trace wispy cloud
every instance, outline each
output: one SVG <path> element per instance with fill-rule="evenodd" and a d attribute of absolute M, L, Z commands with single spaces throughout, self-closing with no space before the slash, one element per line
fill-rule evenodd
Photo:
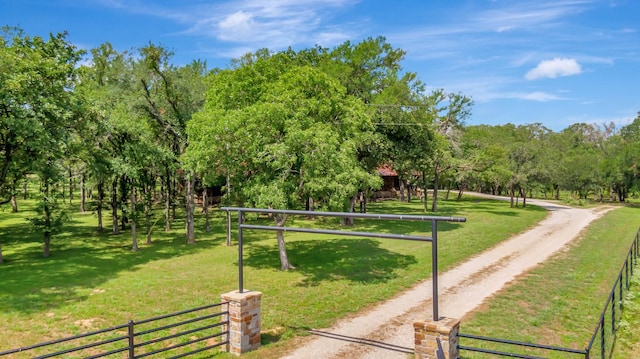
<path fill-rule="evenodd" d="M 194 1 L 185 3 L 176 8 L 147 2 L 115 0 L 102 2 L 106 6 L 129 12 L 170 19 L 186 26 L 182 33 L 194 36 L 204 36 L 226 44 L 223 52 L 236 54 L 247 49 L 267 48 L 275 50 L 297 45 L 310 46 L 316 45 L 331 46 L 352 38 L 359 27 L 358 18 L 348 23 L 336 24 L 331 21 L 336 14 L 355 5 L 361 0 L 250 0 L 215 2 Z"/>
<path fill-rule="evenodd" d="M 580 64 L 575 59 L 563 58 L 555 58 L 551 60 L 545 60 L 539 63 L 536 67 L 532 69 L 525 75 L 525 79 L 530 80 L 535 80 L 543 78 L 553 78 L 580 74 L 582 71 Z"/>
<path fill-rule="evenodd" d="M 566 99 L 555 95 L 540 91 L 539 91 L 534 92 L 521 94 L 518 94 L 513 97 L 517 98 L 541 102 L 553 101 L 558 100 L 562 100 Z"/>
<path fill-rule="evenodd" d="M 472 17 L 472 23 L 476 28 L 484 30 L 492 30 L 497 32 L 501 32 L 544 25 L 553 25 L 558 21 L 568 16 L 581 12 L 588 4 L 593 3 L 593 0 L 567 0 L 563 1 L 555 1 L 551 2 L 541 1 L 530 2 L 524 1 L 514 2 L 507 6 L 497 8 L 479 12 L 478 14 Z"/>

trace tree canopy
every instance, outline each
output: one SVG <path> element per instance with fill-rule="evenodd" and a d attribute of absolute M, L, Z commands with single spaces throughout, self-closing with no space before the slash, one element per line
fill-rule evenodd
<path fill-rule="evenodd" d="M 366 201 L 383 183 L 377 169 L 391 167 L 398 176 L 401 200 L 410 200 L 412 192 L 421 194 L 425 210 L 438 211 L 439 190 L 479 191 L 510 195 L 514 207 L 534 194 L 558 197 L 561 189 L 569 191 L 576 199 L 621 200 L 640 195 L 640 114 L 626 126 L 576 123 L 557 133 L 539 124 L 466 125 L 472 114 L 473 101 L 469 96 L 440 89 L 429 90 L 417 74 L 403 70 L 404 50 L 395 48 L 383 37 L 345 42 L 333 48 L 288 49 L 277 53 L 264 48 L 235 59 L 224 69 L 209 69 L 200 59 L 181 66 L 172 64 L 172 50 L 153 43 L 121 53 L 107 42 L 85 53 L 68 41 L 65 33 L 42 37 L 27 35 L 19 28 L 3 28 L 0 44 L 0 203 L 15 202 L 19 187 L 37 179 L 39 212 L 31 222 L 44 233 L 45 255 L 49 254 L 49 240 L 66 218 L 61 200 L 66 196 L 70 205 L 77 186 L 81 193 L 80 211 L 96 211 L 98 231 L 102 231 L 106 211 L 110 211 L 112 234 L 131 229 L 132 249 L 137 250 L 137 230 L 144 229 L 149 244 L 157 221 L 164 218 L 164 231 L 171 231 L 179 213 L 185 215 L 185 241 L 195 243 L 194 225 L 196 198 L 200 198 L 207 216 L 207 186 L 224 183 L 224 201 L 247 206 L 294 209 L 299 208 L 354 211 L 357 200 L 366 212 Z M 291 268 L 281 232 L 277 233 L 283 269 Z M 288 218 L 275 215 L 274 221 L 282 227 Z"/>

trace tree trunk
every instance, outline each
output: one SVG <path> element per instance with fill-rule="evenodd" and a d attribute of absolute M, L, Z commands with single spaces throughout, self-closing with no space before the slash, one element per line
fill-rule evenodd
<path fill-rule="evenodd" d="M 363 196 L 362 201 L 363 204 L 362 209 L 362 213 L 367 213 L 367 209 L 369 193 L 369 190 L 367 190 L 363 192 Z"/>
<path fill-rule="evenodd" d="M 171 220 L 170 216 L 171 206 L 171 179 L 169 175 L 169 170 L 167 167 L 166 172 L 164 189 L 165 209 L 164 213 L 165 215 L 165 232 L 171 232 Z"/>
<path fill-rule="evenodd" d="M 68 171 L 69 179 L 69 205 L 72 205 L 73 195 L 73 182 L 72 171 L 70 167 Z"/>
<path fill-rule="evenodd" d="M 276 231 L 278 244 L 279 254 L 281 265 L 281 270 L 285 271 L 291 269 L 296 269 L 289 262 L 286 249 L 286 245 L 284 240 L 283 231 Z M 283 227 L 285 224 L 287 219 L 287 215 L 277 214 L 274 217 L 276 226 Z"/>
<path fill-rule="evenodd" d="M 307 199 L 305 202 L 305 210 L 308 211 L 315 211 L 315 204 L 313 198 L 309 197 L 307 197 Z M 315 217 L 311 216 L 307 216 L 308 219 L 312 219 Z"/>
<path fill-rule="evenodd" d="M 146 185 L 143 187 L 144 195 L 144 206 L 145 216 L 146 238 L 146 244 L 151 244 L 152 242 L 151 214 L 152 210 L 152 199 L 151 186 Z"/>
<path fill-rule="evenodd" d="M 195 244 L 195 230 L 194 219 L 195 205 L 194 201 L 195 193 L 194 189 L 195 185 L 195 173 L 191 173 L 185 178 L 186 190 L 186 235 L 188 244 Z"/>
<path fill-rule="evenodd" d="M 171 196 L 169 196 L 173 199 L 177 198 L 178 192 L 178 184 L 177 179 L 174 178 L 173 181 L 171 189 Z M 177 217 L 176 215 L 177 205 L 177 201 L 172 200 L 171 203 L 171 221 L 175 221 Z"/>
<path fill-rule="evenodd" d="M 28 189 L 27 191 L 28 184 L 28 180 L 25 179 L 23 183 L 23 200 L 26 200 L 27 198 Z"/>
<path fill-rule="evenodd" d="M 400 202 L 405 202 L 405 181 L 402 179 L 399 180 L 400 194 L 400 199 L 399 197 Z"/>
<path fill-rule="evenodd" d="M 117 189 L 118 181 L 116 176 L 112 183 L 111 196 L 112 218 L 112 231 L 114 235 L 120 235 L 120 229 L 118 223 L 118 208 Z"/>
<path fill-rule="evenodd" d="M 433 212 L 437 212 L 438 191 L 439 183 L 439 174 L 437 168 L 434 174 L 434 190 L 432 198 L 432 206 L 431 211 Z"/>
<path fill-rule="evenodd" d="M 411 184 L 407 184 L 406 188 L 407 190 L 407 203 L 411 203 L 412 190 L 413 186 Z"/>
<path fill-rule="evenodd" d="M 104 191 L 104 184 L 103 180 L 100 180 L 97 185 L 98 195 L 97 206 L 98 228 L 98 233 L 102 233 L 103 231 L 103 217 L 102 213 L 103 209 Z"/>
<path fill-rule="evenodd" d="M 428 213 L 428 189 L 426 175 L 426 171 L 422 171 L 423 187 L 423 204 L 425 214 L 427 211 Z"/>
<path fill-rule="evenodd" d="M 44 246 L 43 257 L 48 258 L 50 255 L 50 250 L 51 232 L 49 231 L 45 231 L 44 234 Z"/>
<path fill-rule="evenodd" d="M 16 195 L 14 192 L 11 196 L 10 200 L 12 209 L 12 213 L 17 213 L 18 211 L 18 206 L 17 202 Z"/>
<path fill-rule="evenodd" d="M 44 179 L 44 186 L 43 190 L 45 198 L 43 205 L 44 215 L 44 247 L 43 255 L 46 259 L 50 256 L 51 226 L 52 209 L 49 203 L 48 199 L 51 195 L 50 190 L 49 183 L 48 179 Z"/>
<path fill-rule="evenodd" d="M 127 195 L 129 192 L 128 186 L 129 179 L 123 175 L 120 179 L 120 193 L 121 197 L 119 203 L 120 208 L 126 208 L 129 200 Z M 126 226 L 129 222 L 129 216 L 126 211 L 122 211 L 121 218 L 120 222 L 122 231 L 126 231 Z"/>
<path fill-rule="evenodd" d="M 357 194 L 356 194 L 350 198 L 349 208 L 348 213 L 353 213 L 355 209 L 355 204 L 357 200 Z M 355 224 L 354 219 L 353 217 L 344 217 L 342 220 L 342 225 L 347 226 L 352 226 Z"/>
<path fill-rule="evenodd" d="M 209 209 L 209 205 L 208 190 L 204 187 L 203 194 L 203 202 L 202 207 L 203 205 L 203 211 L 205 215 L 205 230 L 208 234 L 210 231 L 210 222 Z"/>
<path fill-rule="evenodd" d="M 467 187 L 467 185 L 466 181 L 457 189 L 459 189 L 457 197 L 457 201 L 461 201 L 463 194 Z"/>
<path fill-rule="evenodd" d="M 139 250 L 137 238 L 136 223 L 136 214 L 135 216 L 136 208 L 136 199 L 135 188 L 132 184 L 130 194 L 130 207 L 131 213 L 129 217 L 130 221 L 131 230 L 132 236 L 132 251 L 137 251 Z"/>
<path fill-rule="evenodd" d="M 86 186 L 85 179 L 85 175 L 86 174 L 82 173 L 80 179 L 80 201 L 81 199 L 80 205 L 80 209 L 81 213 L 85 213 L 86 197 L 86 191 L 85 184 Z"/>
<path fill-rule="evenodd" d="M 514 186 L 511 182 L 510 187 L 510 207 L 513 208 L 514 206 Z"/>
<path fill-rule="evenodd" d="M 522 195 L 523 202 L 522 207 L 525 208 L 526 206 L 526 200 L 527 196 L 526 195 L 526 191 L 524 191 L 521 187 L 520 192 L 521 197 Z"/>

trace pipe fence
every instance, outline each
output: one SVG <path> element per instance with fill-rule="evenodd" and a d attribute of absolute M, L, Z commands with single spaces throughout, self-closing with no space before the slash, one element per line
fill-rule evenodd
<path fill-rule="evenodd" d="M 80 357 L 88 359 L 109 357 L 118 358 L 126 357 L 132 359 L 151 357 L 174 358 L 181 358 L 229 344 L 229 313 L 228 302 L 223 302 L 138 321 L 130 320 L 128 323 L 104 329 L 24 347 L 17 348 L 0 352 L 0 357 L 24 357 L 41 359 L 56 357 Z"/>

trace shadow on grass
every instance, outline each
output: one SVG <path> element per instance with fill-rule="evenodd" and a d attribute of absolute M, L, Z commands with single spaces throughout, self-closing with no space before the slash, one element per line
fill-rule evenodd
<path fill-rule="evenodd" d="M 138 234 L 140 250 L 136 252 L 131 252 L 132 242 L 130 230 L 118 235 L 108 233 L 98 234 L 95 227 L 87 225 L 82 221 L 71 220 L 65 224 L 65 232 L 53 236 L 51 242 L 51 255 L 47 259 L 42 256 L 42 233 L 34 232 L 30 224 L 25 222 L 21 223 L 3 224 L 0 230 L 5 263 L 0 264 L 0 301 L 5 312 L 34 313 L 54 309 L 60 306 L 85 300 L 91 291 L 124 271 L 136 271 L 143 265 L 150 262 L 194 253 L 222 244 L 224 236 L 200 233 L 200 237 L 209 237 L 198 241 L 194 246 L 186 244 L 184 233 L 178 231 L 166 233 L 161 230 L 153 234 L 154 242 L 145 246 L 146 235 L 143 229 Z M 224 232 L 220 230 L 220 224 L 216 224 L 215 231 Z M 178 223 L 173 228 L 181 228 Z M 105 228 L 105 232 L 110 232 L 110 228 Z"/>
<path fill-rule="evenodd" d="M 392 252 L 379 246 L 379 241 L 365 238 L 347 239 L 335 239 L 330 239 L 302 241 L 290 241 L 287 245 L 287 250 L 290 261 L 296 268 L 297 272 L 303 274 L 306 278 L 298 285 L 305 286 L 314 286 L 323 281 L 340 280 L 348 280 L 361 283 L 376 283 L 385 282 L 396 277 L 396 270 L 404 268 L 416 263 L 415 257 Z M 277 245 L 256 244 L 245 247 L 246 258 L 244 265 L 260 269 L 279 267 L 279 254 Z"/>

